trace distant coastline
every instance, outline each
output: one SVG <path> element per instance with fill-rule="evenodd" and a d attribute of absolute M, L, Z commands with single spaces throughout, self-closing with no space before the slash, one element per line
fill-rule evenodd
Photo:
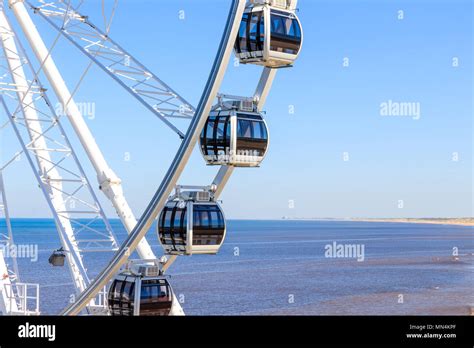
<path fill-rule="evenodd" d="M 283 217 L 282 220 L 301 220 L 324 221 L 348 221 L 371 222 L 378 222 L 401 223 L 407 223 L 430 224 L 449 225 L 470 226 L 474 226 L 474 218 L 301 218 Z"/>
<path fill-rule="evenodd" d="M 376 219 L 378 218 L 370 219 L 359 219 L 351 219 L 351 221 L 377 222 L 383 222 L 406 223 L 415 223 L 432 224 L 451 225 L 470 226 L 474 226 L 474 218 L 388 218 Z"/>

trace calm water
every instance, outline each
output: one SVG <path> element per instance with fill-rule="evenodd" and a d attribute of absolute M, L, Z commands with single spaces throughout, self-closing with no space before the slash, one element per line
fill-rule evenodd
<path fill-rule="evenodd" d="M 467 314 L 474 303 L 473 289 L 474 281 L 474 243 L 472 227 L 415 224 L 314 221 L 229 221 L 227 238 L 219 254 L 214 256 L 179 257 L 170 270 L 172 284 L 177 295 L 184 301 L 182 305 L 186 313 L 192 315 L 283 314 Z M 52 250 L 60 246 L 52 220 L 13 219 L 14 237 L 17 244 L 38 244 L 39 258 L 36 263 L 24 258 L 19 260 L 22 281 L 40 283 L 41 309 L 43 314 L 55 314 L 66 306 L 73 291 L 67 267 L 51 267 L 47 261 Z M 348 258 L 325 258 L 325 245 L 334 243 L 363 244 L 365 257 L 363 262 Z M 86 254 L 84 260 L 92 278 L 105 265 L 112 253 Z M 125 233 L 119 221 L 111 221 L 119 240 L 124 240 Z M 161 253 L 154 230 L 148 234 L 148 239 L 157 253 Z M 452 260 L 453 247 L 459 249 L 459 260 Z"/>

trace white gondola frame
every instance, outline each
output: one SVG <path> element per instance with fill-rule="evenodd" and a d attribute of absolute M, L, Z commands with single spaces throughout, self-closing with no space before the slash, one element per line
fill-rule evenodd
<path fill-rule="evenodd" d="M 135 284 L 134 288 L 133 315 L 136 316 L 140 316 L 141 298 L 141 291 L 143 276 L 135 275 L 131 273 L 120 273 L 115 276 L 114 281 L 130 282 Z M 171 285 L 167 279 L 166 281 L 165 276 L 156 276 L 154 277 L 146 277 L 147 280 L 158 280 L 165 279 L 168 287 L 170 292 L 169 296 L 171 299 L 170 312 L 175 300 L 173 296 L 174 292 Z"/>
<path fill-rule="evenodd" d="M 208 165 L 220 165 L 240 167 L 259 167 L 261 163 L 267 155 L 270 144 L 270 132 L 266 121 L 260 112 L 241 111 L 234 109 L 230 110 L 212 111 L 209 117 L 228 116 L 230 117 L 230 125 L 231 129 L 230 138 L 230 150 L 221 156 L 216 154 L 206 155 L 203 151 L 202 146 L 200 146 L 201 152 L 204 159 Z M 262 119 L 258 121 L 263 123 L 267 135 L 266 142 L 266 149 L 262 156 L 255 156 L 253 155 L 249 156 L 245 154 L 239 154 L 237 147 L 238 135 L 237 131 L 238 127 L 237 121 L 240 116 L 245 119 L 245 115 L 257 115 Z"/>
<path fill-rule="evenodd" d="M 276 68 L 290 66 L 298 57 L 301 51 L 303 45 L 304 37 L 303 29 L 301 23 L 294 10 L 290 10 L 272 6 L 268 4 L 261 5 L 253 5 L 245 10 L 244 14 L 250 14 L 248 20 L 251 20 L 253 13 L 262 12 L 264 19 L 264 47 L 263 51 L 243 52 L 241 53 L 235 52 L 241 63 L 246 64 L 254 64 L 261 65 L 272 68 Z M 298 52 L 294 54 L 285 53 L 271 50 L 271 15 L 272 10 L 287 14 L 289 18 L 296 19 L 299 27 L 301 37 Z"/>
<path fill-rule="evenodd" d="M 166 254 L 171 255 L 182 255 L 205 254 L 217 254 L 225 239 L 227 231 L 227 226 L 224 212 L 220 204 L 214 201 L 202 201 L 186 200 L 186 242 L 184 246 L 184 252 L 171 249 L 177 247 L 161 243 L 160 230 L 160 225 L 161 221 L 158 221 L 158 238 Z M 223 220 L 224 226 L 221 242 L 222 243 L 209 245 L 193 245 L 194 227 L 194 223 L 193 219 L 194 215 L 194 206 L 203 205 L 211 205 L 209 204 L 215 205 L 218 207 Z M 166 206 L 170 203 L 176 203 L 180 200 L 175 199 L 168 202 Z"/>
<path fill-rule="evenodd" d="M 187 232 L 186 251 L 187 255 L 198 254 L 217 254 L 220 248 L 223 244 L 225 240 L 227 228 L 226 220 L 223 209 L 218 202 L 202 202 L 189 201 L 187 204 L 187 217 L 188 227 Z M 193 245 L 193 227 L 194 223 L 193 219 L 194 213 L 194 206 L 199 205 L 208 205 L 210 204 L 215 204 L 219 208 L 224 224 L 224 228 L 222 236 L 221 243 L 217 244 L 209 245 Z"/>

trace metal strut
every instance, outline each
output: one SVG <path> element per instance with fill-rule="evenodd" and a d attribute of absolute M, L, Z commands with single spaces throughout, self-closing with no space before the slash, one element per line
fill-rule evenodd
<path fill-rule="evenodd" d="M 9 211 L 6 192 L 5 191 L 5 185 L 3 175 L 3 170 L 0 170 L 0 211 L 4 217 L 5 221 L 6 229 L 6 233 L 0 233 L 0 246 L 5 248 L 9 248 L 14 245 L 14 242 L 12 229 Z M 20 278 L 17 260 L 16 257 L 12 257 L 13 269 L 9 269 L 8 275 L 10 280 L 19 282 Z"/>
<path fill-rule="evenodd" d="M 133 229 L 137 222 L 133 213 L 124 195 L 120 179 L 109 166 L 95 139 L 83 118 L 81 113 L 52 58 L 30 16 L 24 5 L 22 0 L 9 0 L 10 6 L 22 28 L 37 58 L 41 64 L 42 68 L 56 95 L 61 103 L 66 114 L 87 155 L 97 174 L 97 179 L 101 190 L 104 194 L 111 202 L 128 233 Z M 144 238 L 136 249 L 142 259 L 153 259 L 155 256 L 150 246 Z"/>
<path fill-rule="evenodd" d="M 0 101 L 12 125 L 13 129 L 34 172 L 39 185 L 53 214 L 63 248 L 66 252 L 70 272 L 77 292 L 83 291 L 89 282 L 82 258 L 81 252 L 115 251 L 118 247 L 114 233 L 74 151 L 46 94 L 45 89 L 38 80 L 27 56 L 3 10 L 3 5 L 0 5 L 0 34 L 5 63 L 1 66 L 7 69 L 7 73 L 2 75 L 2 80 Z M 36 78 L 28 80 L 24 66 Z M 88 304 L 95 305 L 92 299 Z M 90 218 L 86 222 L 83 218 Z"/>
<path fill-rule="evenodd" d="M 20 278 L 16 253 L 18 249 L 14 242 L 11 223 L 8 206 L 3 177 L 3 168 L 0 172 L 0 210 L 3 214 L 7 231 L 4 233 L 0 232 L 0 314 L 9 315 L 39 315 L 39 284 L 25 283 L 20 282 Z M 10 268 L 5 259 L 8 256 L 12 261 L 13 269 Z"/>
<path fill-rule="evenodd" d="M 36 1 L 25 1 L 28 5 L 48 23 L 58 31 L 83 53 L 96 64 L 150 111 L 154 114 L 183 139 L 184 135 L 168 118 L 191 119 L 195 111 L 194 107 L 168 85 L 160 79 L 110 37 L 91 22 L 87 16 L 81 14 L 72 7 L 69 1 L 52 1 L 38 0 Z"/>
<path fill-rule="evenodd" d="M 8 256 L 4 254 L 5 251 L 9 251 L 14 244 L 13 240 L 13 236 L 5 190 L 4 185 L 3 174 L 0 170 L 0 211 L 5 218 L 6 232 L 0 231 L 0 313 L 7 314 L 18 311 L 18 301 L 7 296 L 7 288 L 12 286 L 15 282 L 19 281 L 19 275 L 16 257 L 12 257 L 13 269 L 10 268 L 5 259 Z"/>

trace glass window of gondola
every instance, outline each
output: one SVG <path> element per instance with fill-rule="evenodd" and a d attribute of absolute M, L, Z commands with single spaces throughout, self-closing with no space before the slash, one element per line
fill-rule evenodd
<path fill-rule="evenodd" d="M 263 11 L 257 11 L 259 12 L 245 13 L 243 16 L 240 26 L 237 39 L 235 44 L 235 48 L 238 53 L 250 52 L 263 51 L 264 47 L 265 35 L 265 27 Z"/>
<path fill-rule="evenodd" d="M 238 114 L 237 125 L 237 154 L 241 154 L 243 152 L 247 152 L 251 155 L 259 156 L 263 156 L 266 151 L 268 143 L 268 135 L 266 126 L 261 117 L 243 114 Z"/>
<path fill-rule="evenodd" d="M 195 204 L 193 207 L 193 245 L 217 245 L 221 244 L 224 235 L 225 225 L 223 214 L 217 204 Z"/>
<path fill-rule="evenodd" d="M 140 303 L 140 315 L 167 315 L 170 313 L 172 305 L 172 291 L 166 279 L 143 279 L 141 284 Z"/>
<path fill-rule="evenodd" d="M 210 155 L 216 158 L 220 155 L 228 153 L 230 146 L 231 129 L 230 122 L 230 116 L 216 115 L 218 116 L 209 116 L 206 122 L 206 124 L 201 135 L 201 145 L 202 151 L 205 156 L 209 156 Z"/>
<path fill-rule="evenodd" d="M 271 10 L 271 17 L 270 21 L 271 25 L 271 31 L 270 50 L 290 54 L 297 54 L 301 45 L 301 31 L 299 23 L 295 16 L 281 11 Z"/>
<path fill-rule="evenodd" d="M 180 206 L 179 202 L 171 202 L 166 205 L 162 211 L 159 218 L 159 235 L 161 243 L 166 247 L 169 252 L 174 251 L 183 251 L 186 244 L 187 222 L 187 210 L 186 205 Z"/>
<path fill-rule="evenodd" d="M 114 280 L 109 290 L 108 297 L 108 305 L 112 316 L 113 315 L 120 315 L 120 310 L 121 288 L 123 284 L 123 282 L 122 281 Z"/>
<path fill-rule="evenodd" d="M 114 280 L 110 288 L 108 296 L 108 304 L 110 311 L 111 315 L 118 315 L 129 316 L 133 315 L 134 309 L 134 302 L 135 282 L 129 281 L 128 282 L 126 277 L 125 280 Z"/>

